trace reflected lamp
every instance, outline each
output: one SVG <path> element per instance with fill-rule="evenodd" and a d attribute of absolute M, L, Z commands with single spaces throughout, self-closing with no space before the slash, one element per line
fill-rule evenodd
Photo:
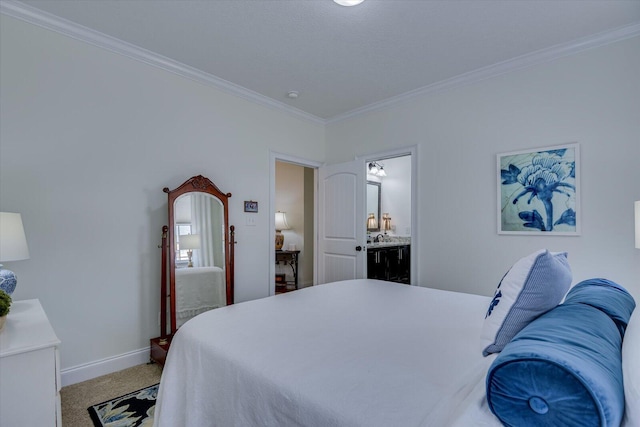
<path fill-rule="evenodd" d="M 187 267 L 193 267 L 192 258 L 194 248 L 195 249 L 200 249 L 201 245 L 200 235 L 194 234 L 190 234 L 188 235 L 180 235 L 179 242 L 180 250 L 187 250 L 188 262 Z"/>
<path fill-rule="evenodd" d="M 22 221 L 21 214 L 17 213 L 0 212 L 0 262 L 6 262 L 24 260 L 29 259 L 29 253 L 26 238 Z M 11 270 L 2 269 L 2 264 L 0 264 L 0 288 L 11 296 L 17 285 L 17 277 Z"/>

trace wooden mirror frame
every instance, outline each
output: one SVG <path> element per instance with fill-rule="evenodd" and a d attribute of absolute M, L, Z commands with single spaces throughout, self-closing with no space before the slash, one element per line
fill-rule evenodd
<path fill-rule="evenodd" d="M 175 202 L 180 196 L 190 193 L 205 193 L 216 197 L 222 203 L 225 228 L 223 235 L 225 252 L 226 305 L 234 304 L 234 242 L 235 227 L 228 222 L 228 199 L 233 195 L 229 193 L 224 193 L 212 182 L 201 174 L 189 179 L 172 191 L 166 187 L 162 190 L 168 194 L 168 219 L 170 226 L 163 226 L 161 289 L 161 337 L 171 336 L 177 331 L 176 318 L 176 304 L 175 281 L 176 256 L 175 215 L 174 208 Z M 170 333 L 167 335 L 167 313 L 166 304 L 167 296 L 169 296 L 170 306 Z M 169 262 L 169 281 L 167 294 L 167 258 Z"/>

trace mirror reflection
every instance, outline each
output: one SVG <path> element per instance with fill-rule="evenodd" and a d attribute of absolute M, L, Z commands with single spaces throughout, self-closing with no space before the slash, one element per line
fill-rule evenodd
<path fill-rule="evenodd" d="M 234 304 L 234 226 L 228 224 L 228 203 L 231 193 L 224 193 L 206 177 L 199 175 L 189 179 L 175 189 L 163 188 L 168 197 L 168 211 L 169 225 L 163 228 L 163 262 L 161 280 L 161 337 L 172 336 L 182 324 L 199 314 L 222 306 Z M 168 299 L 170 309 L 165 308 Z"/>
<path fill-rule="evenodd" d="M 181 195 L 176 199 L 174 206 L 175 260 L 176 328 L 193 317 L 206 311 L 226 305 L 225 267 L 224 226 L 224 207 L 219 199 L 209 194 L 200 192 L 194 192 Z"/>
<path fill-rule="evenodd" d="M 234 303 L 234 261 L 235 227 L 228 222 L 228 201 L 232 194 L 223 192 L 207 178 L 198 174 L 187 180 L 175 189 L 163 188 L 168 197 L 168 225 L 162 226 L 162 252 L 160 294 L 160 337 L 150 338 L 150 361 L 164 365 L 173 337 L 178 328 L 193 317 L 210 310 Z"/>
<path fill-rule="evenodd" d="M 381 182 L 367 181 L 366 201 L 367 211 L 367 231 L 380 231 L 380 222 L 381 218 L 380 215 L 381 209 L 380 205 L 381 195 Z"/>

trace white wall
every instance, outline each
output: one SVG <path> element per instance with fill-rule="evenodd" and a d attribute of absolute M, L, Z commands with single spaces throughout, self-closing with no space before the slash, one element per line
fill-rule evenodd
<path fill-rule="evenodd" d="M 420 253 L 418 283 L 427 286 L 490 295 L 508 267 L 520 257 L 544 247 L 557 251 L 568 251 L 575 282 L 592 277 L 607 277 L 630 289 L 640 303 L 640 250 L 634 249 L 633 232 L 633 200 L 640 200 L 640 141 L 640 38 L 636 37 L 531 68 L 506 74 L 478 83 L 438 93 L 413 98 L 395 106 L 327 126 L 327 162 L 347 161 L 359 155 L 413 145 L 419 145 L 418 180 Z M 562 144 L 577 141 L 582 149 L 582 235 L 578 237 L 520 236 L 500 236 L 496 229 L 496 153 Z"/>
<path fill-rule="evenodd" d="M 400 236 L 411 236 L 411 155 L 382 160 L 387 176 L 381 178 L 381 216 L 388 212 L 391 219 L 392 230 L 389 234 Z"/>
<path fill-rule="evenodd" d="M 62 343 L 61 358 L 63 370 L 144 348 L 150 338 L 158 335 L 161 226 L 167 223 L 167 199 L 162 187 L 174 188 L 193 175 L 202 174 L 210 178 L 222 191 L 231 192 L 229 221 L 236 226 L 236 302 L 268 296 L 271 240 L 269 202 L 270 149 L 319 162 L 324 161 L 324 127 L 253 103 L 125 57 L 3 15 L 0 22 L 0 114 L 0 210 L 22 213 L 32 259 L 5 265 L 17 273 L 20 281 L 14 295 L 16 300 L 39 298 Z M 259 214 L 243 213 L 243 200 L 259 201 Z M 257 220 L 256 226 L 245 225 L 248 214 Z"/>

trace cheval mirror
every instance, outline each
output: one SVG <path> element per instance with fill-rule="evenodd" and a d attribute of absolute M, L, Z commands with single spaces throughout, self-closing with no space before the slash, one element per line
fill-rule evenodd
<path fill-rule="evenodd" d="M 151 339 L 151 360 L 163 366 L 171 339 L 180 326 L 190 319 L 209 310 L 233 304 L 234 300 L 234 226 L 228 226 L 228 200 L 232 193 L 224 193 L 212 182 L 208 178 L 199 175 L 191 178 L 174 190 L 162 189 L 168 196 L 168 218 L 170 226 L 163 226 L 162 243 L 161 299 L 160 315 L 161 337 Z M 167 311 L 167 299 L 170 304 Z"/>

